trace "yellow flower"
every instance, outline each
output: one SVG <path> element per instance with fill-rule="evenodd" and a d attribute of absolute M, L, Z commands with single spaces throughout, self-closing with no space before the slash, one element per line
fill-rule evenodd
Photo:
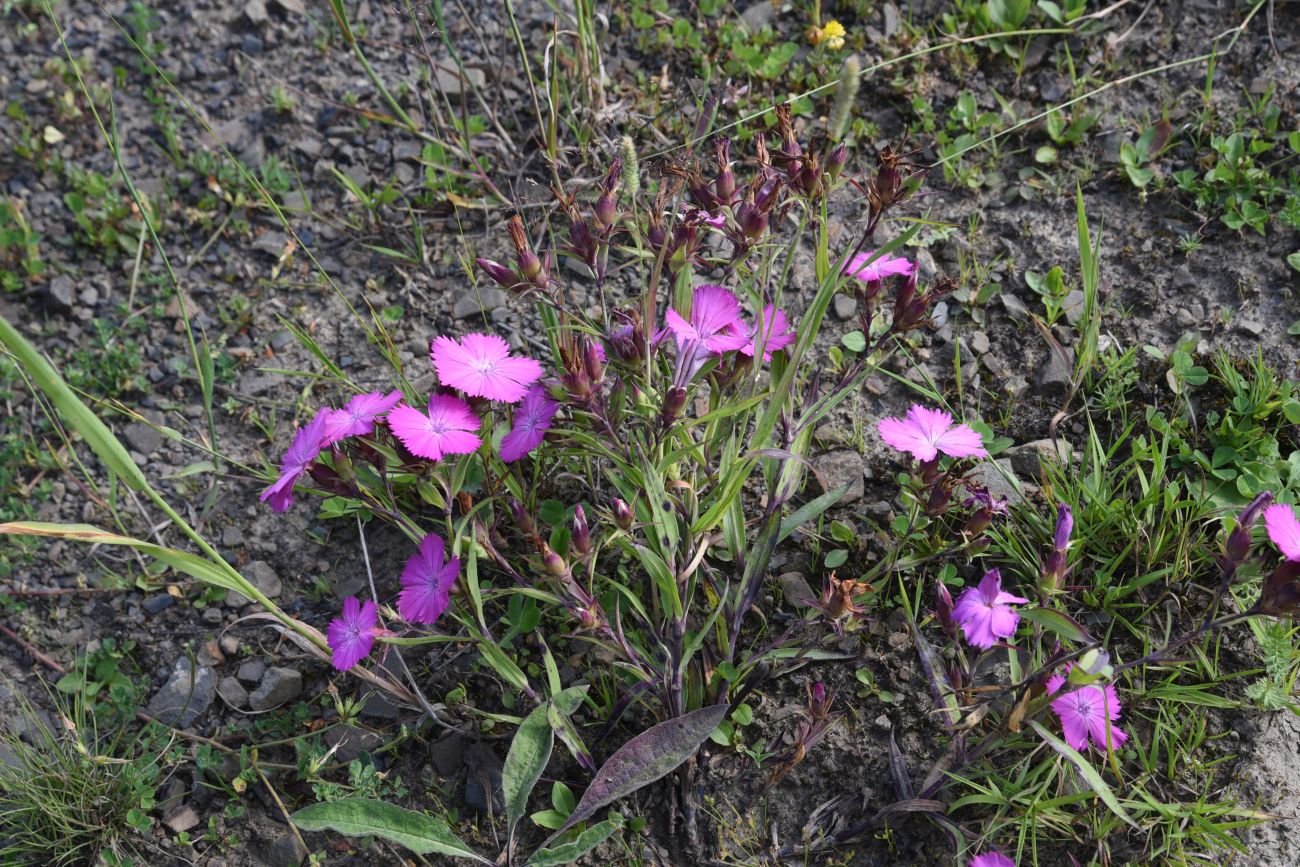
<path fill-rule="evenodd" d="M 821 29 L 821 39 L 829 50 L 838 50 L 844 47 L 846 31 L 844 27 L 836 20 L 830 20 Z"/>

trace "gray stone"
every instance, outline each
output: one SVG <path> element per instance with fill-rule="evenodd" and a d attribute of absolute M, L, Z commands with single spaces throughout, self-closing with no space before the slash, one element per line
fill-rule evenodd
<path fill-rule="evenodd" d="M 774 4 L 769 0 L 760 0 L 747 7 L 741 14 L 741 18 L 745 26 L 752 32 L 757 31 L 772 22 L 775 14 Z"/>
<path fill-rule="evenodd" d="M 282 593 L 282 582 L 272 567 L 264 561 L 258 560 L 249 563 L 239 571 L 259 590 L 270 599 L 277 599 Z M 225 603 L 230 608 L 241 608 L 251 603 L 251 599 L 235 591 L 228 591 Z"/>
<path fill-rule="evenodd" d="M 239 640 L 233 635 L 222 635 L 219 641 L 219 645 L 223 653 L 228 656 L 232 656 L 239 652 Z"/>
<path fill-rule="evenodd" d="M 172 673 L 168 680 L 151 699 L 148 705 L 148 712 L 164 724 L 180 728 L 186 728 L 207 711 L 215 696 L 215 676 L 211 668 L 200 666 L 194 667 L 188 658 L 180 658 L 176 662 Z"/>
<path fill-rule="evenodd" d="M 44 295 L 47 305 L 56 310 L 67 312 L 72 309 L 76 299 L 75 284 L 73 280 L 65 275 L 58 275 L 51 279 L 46 286 Z"/>
<path fill-rule="evenodd" d="M 261 680 L 266 671 L 266 663 L 259 659 L 253 659 L 245 662 L 240 666 L 236 674 L 237 679 L 248 686 L 256 686 Z"/>
<path fill-rule="evenodd" d="M 436 86 L 444 94 L 449 97 L 458 97 L 471 91 L 471 86 L 482 89 L 485 84 L 485 75 L 481 69 L 465 67 L 466 79 L 460 76 L 454 64 L 447 62 L 440 62 L 435 67 Z"/>
<path fill-rule="evenodd" d="M 1029 315 L 1028 310 L 1023 302 L 1014 294 L 1004 289 L 997 296 L 1010 316 L 1014 319 L 1019 320 L 1027 320 Z"/>
<path fill-rule="evenodd" d="M 302 674 L 295 669 L 280 667 L 272 667 L 267 670 L 260 685 L 249 695 L 249 703 L 251 708 L 258 711 L 271 709 L 297 697 L 302 692 Z"/>
<path fill-rule="evenodd" d="M 1258 337 L 1265 329 L 1265 325 L 1261 322 L 1257 320 L 1243 318 L 1236 321 L 1236 326 L 1237 330 L 1243 333 Z"/>
<path fill-rule="evenodd" d="M 504 811 L 504 795 L 502 787 L 502 764 L 500 759 L 491 748 L 481 742 L 476 742 L 466 750 L 463 757 L 467 772 L 465 795 L 466 806 L 472 811 L 482 814 L 501 815 Z M 489 810 L 488 793 L 489 789 L 491 793 L 491 804 Z"/>
<path fill-rule="evenodd" d="M 259 860 L 268 867 L 299 867 L 310 853 L 292 830 L 284 830 L 260 855 Z"/>
<path fill-rule="evenodd" d="M 978 463 L 968 476 L 971 481 L 987 489 L 994 498 L 1005 497 L 1010 504 L 1024 503 L 1024 497 L 1019 480 L 1010 461 L 1003 458 L 994 460 L 985 460 Z"/>
<path fill-rule="evenodd" d="M 848 320 L 854 317 L 856 313 L 857 305 L 856 299 L 850 296 L 842 294 L 836 294 L 833 301 L 833 308 L 836 316 L 841 320 Z"/>
<path fill-rule="evenodd" d="M 1079 289 L 1069 291 L 1062 302 L 1062 310 L 1069 325 L 1077 326 L 1083 317 L 1086 299 L 1084 292 Z"/>
<path fill-rule="evenodd" d="M 324 740 L 327 746 L 332 747 L 338 746 L 335 752 L 336 761 L 349 762 L 355 759 L 363 752 L 372 752 L 383 744 L 383 738 L 379 734 L 363 728 L 352 726 L 336 726 L 326 731 Z"/>
<path fill-rule="evenodd" d="M 163 822 L 170 830 L 176 833 L 190 830 L 199 825 L 201 820 L 198 814 L 189 805 L 180 805 L 163 818 Z"/>
<path fill-rule="evenodd" d="M 982 331 L 974 331 L 971 336 L 971 347 L 978 355 L 983 355 L 989 351 L 991 345 L 990 340 L 986 333 Z"/>
<path fill-rule="evenodd" d="M 475 290 L 470 290 L 464 293 L 455 303 L 453 307 L 453 316 L 457 319 L 465 319 L 485 313 L 490 313 L 507 302 L 508 297 L 502 289 L 490 286 L 482 286 Z"/>
<path fill-rule="evenodd" d="M 238 708 L 245 708 L 248 704 L 249 696 L 247 691 L 237 678 L 228 675 L 219 682 L 217 690 L 222 699 L 232 706 Z"/>
<path fill-rule="evenodd" d="M 438 776 L 445 778 L 455 773 L 462 765 L 465 748 L 465 737 L 454 731 L 433 744 L 430 749 L 430 757 Z"/>
<path fill-rule="evenodd" d="M 1073 350 L 1067 348 L 1060 352 L 1050 347 L 1046 359 L 1039 372 L 1037 384 L 1044 395 L 1050 399 L 1062 397 L 1068 392 L 1073 378 L 1074 358 Z"/>
<path fill-rule="evenodd" d="M 156 615 L 160 613 L 175 604 L 175 599 L 166 593 L 154 595 L 143 602 L 143 607 L 146 612 L 151 615 Z"/>
<path fill-rule="evenodd" d="M 801 572 L 785 572 L 778 576 L 777 581 L 781 588 L 784 599 L 787 605 L 798 608 L 805 608 L 810 607 L 810 602 L 818 600 L 818 594 L 814 593 Z"/>
<path fill-rule="evenodd" d="M 824 491 L 829 491 L 847 483 L 848 488 L 835 505 L 845 505 L 861 499 L 865 490 L 865 469 L 861 455 L 854 449 L 839 449 L 824 454 L 815 459 L 813 463 Z"/>
<path fill-rule="evenodd" d="M 898 8 L 893 2 L 886 2 L 883 6 L 883 34 L 887 39 L 892 37 L 899 31 L 900 17 L 900 13 Z"/>
<path fill-rule="evenodd" d="M 1062 438 L 1055 439 L 1041 439 L 1022 444 L 1009 449 L 1005 453 L 1015 471 L 1020 475 L 1035 478 L 1039 476 L 1045 464 L 1054 462 L 1066 466 L 1071 460 L 1074 454 L 1072 446 Z"/>
<path fill-rule="evenodd" d="M 123 437 L 129 447 L 145 455 L 149 455 L 157 451 L 162 446 L 163 438 L 161 434 L 151 426 L 142 422 L 134 422 L 126 426 L 123 432 Z"/>

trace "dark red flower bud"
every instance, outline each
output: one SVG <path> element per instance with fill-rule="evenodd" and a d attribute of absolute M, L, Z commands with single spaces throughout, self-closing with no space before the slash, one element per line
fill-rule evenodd
<path fill-rule="evenodd" d="M 520 281 L 514 271 L 492 260 L 484 258 L 477 258 L 476 262 L 480 269 L 504 289 L 514 289 Z"/>
<path fill-rule="evenodd" d="M 632 510 L 626 502 L 618 498 L 614 498 L 611 503 L 613 513 L 616 525 L 622 530 L 627 532 L 632 529 L 634 521 L 634 516 Z"/>
<path fill-rule="evenodd" d="M 675 386 L 670 388 L 665 396 L 661 412 L 661 421 L 666 425 L 670 424 L 678 418 L 686 403 L 687 397 L 687 392 L 685 388 L 679 386 Z"/>
<path fill-rule="evenodd" d="M 936 617 L 942 627 L 951 637 L 955 637 L 957 626 L 953 617 L 954 603 L 951 595 L 945 584 L 940 580 L 935 583 L 935 607 Z"/>

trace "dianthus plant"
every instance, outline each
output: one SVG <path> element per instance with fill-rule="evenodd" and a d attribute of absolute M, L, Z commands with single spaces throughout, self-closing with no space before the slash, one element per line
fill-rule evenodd
<path fill-rule="evenodd" d="M 478 261 L 480 272 L 513 294 L 532 344 L 512 346 L 496 332 L 429 335 L 433 393 L 378 391 L 353 397 L 340 409 L 322 408 L 297 435 L 264 499 L 275 509 L 291 508 L 294 486 L 332 496 L 329 513 L 371 516 L 397 527 L 410 541 L 409 562 L 400 574 L 376 575 L 375 599 L 349 601 L 329 631 L 338 668 L 389 666 L 391 643 L 470 642 L 507 684 L 534 704 L 565 689 L 548 650 L 563 638 L 587 647 L 589 667 L 578 674 L 601 696 L 611 725 L 628 711 L 643 722 L 677 717 L 700 708 L 733 704 L 764 682 L 814 658 L 854 608 L 852 582 L 838 582 L 800 618 L 777 623 L 755 612 L 776 546 L 835 502 L 844 489 L 804 491 L 812 431 L 911 331 L 925 324 L 933 301 L 955 286 L 944 279 L 922 287 L 914 263 L 893 255 L 910 233 L 878 246 L 873 240 L 882 219 L 914 193 L 923 174 L 887 148 L 869 173 L 850 178 L 844 148 L 806 150 L 797 140 L 787 113 L 778 111 L 779 140 L 770 149 L 760 133 L 748 159 L 733 161 L 729 141 L 719 140 L 699 158 L 647 179 L 623 160 L 614 160 L 585 205 L 576 194 L 560 196 L 554 220 L 563 237 L 534 241 L 519 215 L 506 221 L 514 262 Z M 814 345 L 836 292 L 854 295 L 866 348 L 831 373 Z M 914 436 L 916 449 L 981 454 L 978 435 L 957 432 L 932 443 Z M 831 243 L 830 200 L 858 212 L 843 223 L 856 229 Z M 791 282 L 795 272 L 816 275 L 802 295 Z M 535 624 L 530 642 L 514 642 L 521 622 Z M 548 671 L 545 688 L 524 672 Z M 591 766 L 585 748 L 571 743 L 580 761 Z"/>

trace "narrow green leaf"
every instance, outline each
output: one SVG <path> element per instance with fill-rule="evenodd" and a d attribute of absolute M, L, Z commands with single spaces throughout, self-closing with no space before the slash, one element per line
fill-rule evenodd
<path fill-rule="evenodd" d="M 1086 783 L 1118 818 L 1135 828 L 1140 828 L 1124 809 L 1117 798 L 1098 772 L 1087 759 L 1066 743 L 1058 738 L 1035 720 L 1030 720 L 1029 725 L 1057 752 L 1072 763 Z"/>
<path fill-rule="evenodd" d="M 554 737 L 548 715 L 549 702 L 544 702 L 530 713 L 516 731 L 502 769 L 502 787 L 506 804 L 508 845 L 513 848 L 514 833 L 517 822 L 524 814 L 528 798 L 549 761 L 553 747 Z"/>
<path fill-rule="evenodd" d="M 478 643 L 480 652 L 491 666 L 509 683 L 517 689 L 523 691 L 528 690 L 528 681 L 526 676 L 509 656 L 491 641 L 487 639 L 480 639 Z"/>
<path fill-rule="evenodd" d="M 54 537 L 94 544 L 120 545 L 136 549 L 185 574 L 216 586 L 238 591 L 255 599 L 262 595 L 246 582 L 242 584 L 232 577 L 231 573 L 208 560 L 187 552 L 161 546 L 141 540 L 112 533 L 90 525 L 37 522 L 13 522 L 0 525 L 0 535 L 29 535 Z"/>
<path fill-rule="evenodd" d="M 610 818 L 585 830 L 574 841 L 551 848 L 538 849 L 527 862 L 525 867 L 555 867 L 555 865 L 569 865 L 607 839 L 622 828 L 624 823 L 623 817 L 616 812 L 610 814 Z"/>
<path fill-rule="evenodd" d="M 1037 624 L 1066 640 L 1081 643 L 1091 642 L 1091 637 L 1081 625 L 1064 613 L 1052 609 L 1039 607 L 1020 609 L 1019 613 L 1024 619 Z"/>
<path fill-rule="evenodd" d="M 693 756 L 727 714 L 728 705 L 720 704 L 706 707 L 656 725 L 627 742 L 614 753 L 599 770 L 566 823 L 565 830 L 588 818 L 604 807 L 665 776 Z"/>
<path fill-rule="evenodd" d="M 109 470 L 117 475 L 133 490 L 141 491 L 149 487 L 144 474 L 132 459 L 125 447 L 112 432 L 72 390 L 45 357 L 4 317 L 0 316 L 0 342 L 10 351 L 68 424 L 78 432 Z"/>
<path fill-rule="evenodd" d="M 348 798 L 341 801 L 316 803 L 294 813 L 291 818 L 300 830 L 314 832 L 331 830 L 349 837 L 378 836 L 401 845 L 417 854 L 438 854 L 467 859 L 489 866 L 493 863 L 474 852 L 453 833 L 446 821 L 441 818 L 409 810 L 378 800 L 358 798 Z"/>
<path fill-rule="evenodd" d="M 783 541 L 802 525 L 818 517 L 837 502 L 850 487 L 847 483 L 831 490 L 821 495 L 793 512 L 782 520 L 778 541 Z"/>

